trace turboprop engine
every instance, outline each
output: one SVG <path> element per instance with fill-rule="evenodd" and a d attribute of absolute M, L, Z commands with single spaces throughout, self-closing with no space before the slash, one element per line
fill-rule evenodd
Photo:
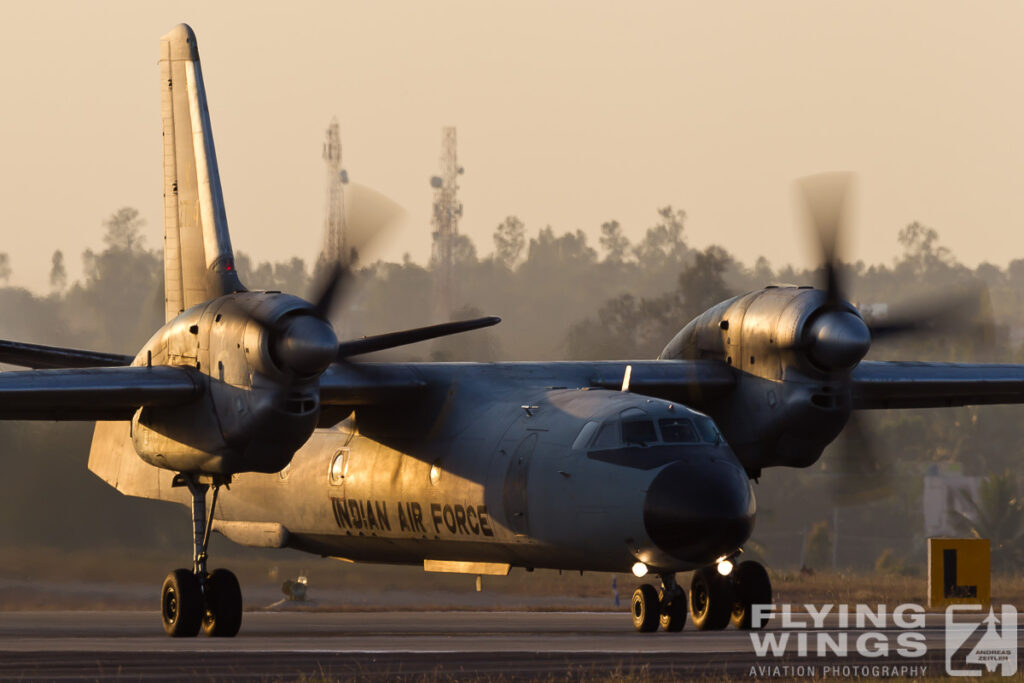
<path fill-rule="evenodd" d="M 308 439 L 317 423 L 320 410 L 318 377 L 338 356 L 338 340 L 329 322 L 308 302 L 289 295 L 241 291 L 189 309 L 157 332 L 135 359 L 134 365 L 163 364 L 194 367 L 201 374 L 206 390 L 198 400 L 183 406 L 138 409 L 132 420 L 132 440 L 137 453 L 150 464 L 177 471 L 227 475 L 243 471 L 276 472 L 286 466 L 297 449 Z"/>

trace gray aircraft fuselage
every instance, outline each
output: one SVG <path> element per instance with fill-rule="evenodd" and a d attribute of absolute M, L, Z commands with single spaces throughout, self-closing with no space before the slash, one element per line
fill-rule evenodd
<path fill-rule="evenodd" d="M 405 410 L 362 408 L 334 429 L 318 429 L 280 474 L 240 473 L 220 498 L 215 528 L 241 542 L 259 544 L 237 530 L 279 524 L 283 529 L 266 545 L 284 545 L 308 552 L 360 561 L 419 564 L 426 560 L 497 563 L 532 568 L 626 571 L 638 560 L 658 570 L 681 571 L 706 565 L 740 547 L 752 531 L 756 505 L 746 472 L 708 418 L 679 404 L 623 392 L 586 388 L 586 377 L 572 377 L 569 364 L 552 364 L 552 378 L 536 376 L 536 363 L 525 374 L 514 364 L 419 364 L 412 367 L 442 399 L 411 404 Z M 630 435 L 657 425 L 657 440 L 623 443 L 623 424 Z M 597 442 L 603 424 L 608 432 Z M 690 428 L 702 425 L 705 435 Z"/>

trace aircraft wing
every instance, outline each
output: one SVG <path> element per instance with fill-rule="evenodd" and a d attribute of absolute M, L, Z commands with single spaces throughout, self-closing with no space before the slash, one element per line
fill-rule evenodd
<path fill-rule="evenodd" d="M 0 340 L 0 363 L 32 368 L 75 368 L 129 366 L 134 357 L 124 355 L 75 349 L 32 344 L 5 340 Z"/>
<path fill-rule="evenodd" d="M 320 399 L 322 405 L 339 405 L 352 407 L 412 399 L 420 390 L 427 388 L 427 383 L 409 365 L 397 364 L 355 364 L 345 362 L 334 364 L 320 376 Z"/>
<path fill-rule="evenodd" d="M 595 369 L 589 385 L 606 389 L 621 390 L 628 370 L 628 391 L 644 395 L 697 406 L 703 402 L 726 394 L 735 387 L 736 375 L 731 367 L 719 361 L 705 360 L 646 360 L 642 361 L 592 363 Z"/>
<path fill-rule="evenodd" d="M 912 362 L 862 361 L 852 373 L 852 400 L 854 409 L 921 408 L 992 404 L 1011 404 L 1024 403 L 1024 365 Z"/>
<path fill-rule="evenodd" d="M 113 368 L 55 369 L 16 371 L 0 373 L 0 419 L 23 420 L 128 420 L 140 406 L 168 406 L 189 402 L 203 393 L 203 385 L 198 375 L 190 368 L 166 366 L 134 366 Z"/>
<path fill-rule="evenodd" d="M 433 384 L 450 381 L 457 376 L 488 376 L 493 380 L 515 383 L 527 379 L 535 384 L 553 384 L 621 390 L 628 369 L 629 377 L 628 390 L 634 393 L 694 405 L 728 393 L 735 386 L 736 376 L 732 368 L 718 361 L 682 361 L 645 360 L 641 361 L 558 362 L 458 363 L 441 364 L 427 363 L 336 363 L 320 377 L 321 403 L 325 405 L 359 406 L 413 400 Z M 444 374 L 440 376 L 438 368 L 444 368 Z"/>

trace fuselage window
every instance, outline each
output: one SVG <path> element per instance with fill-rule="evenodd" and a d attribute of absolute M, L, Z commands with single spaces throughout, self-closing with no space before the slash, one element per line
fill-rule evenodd
<path fill-rule="evenodd" d="M 602 425 L 591 447 L 594 449 L 603 449 L 615 447 L 619 445 L 618 430 L 618 424 L 614 422 L 610 422 Z"/>
<path fill-rule="evenodd" d="M 659 425 L 662 437 L 665 442 L 672 443 L 695 443 L 700 441 L 697 431 L 694 427 L 693 423 L 688 419 L 682 418 L 668 418 L 659 420 Z"/>
<path fill-rule="evenodd" d="M 695 418 L 697 428 L 703 440 L 708 442 L 717 444 L 722 442 L 724 439 L 711 418 L 699 416 Z"/>
<path fill-rule="evenodd" d="M 624 443 L 644 445 L 658 441 L 653 422 L 649 420 L 624 420 L 622 423 L 622 439 Z"/>

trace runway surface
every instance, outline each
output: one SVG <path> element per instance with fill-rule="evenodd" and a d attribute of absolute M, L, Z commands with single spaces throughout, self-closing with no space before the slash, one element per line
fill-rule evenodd
<path fill-rule="evenodd" d="M 395 679 L 462 680 L 586 679 L 615 672 L 643 679 L 646 675 L 659 680 L 696 675 L 777 678 L 790 666 L 821 666 L 827 661 L 812 656 L 757 657 L 747 631 L 696 632 L 691 625 L 681 633 L 640 634 L 634 631 L 627 613 L 545 612 L 246 612 L 240 635 L 231 639 L 171 639 L 164 636 L 157 612 L 0 612 L 0 679 L 51 680 L 70 678 L 133 680 L 179 680 L 185 677 L 212 680 L 291 680 L 305 676 L 346 680 Z M 906 666 L 926 667 L 924 675 L 945 675 L 943 615 L 931 614 L 927 626 L 919 631 L 927 642 L 927 654 L 910 660 L 899 657 L 831 659 L 831 665 Z M 849 629 L 850 643 L 867 629 Z M 895 649 L 895 630 L 874 629 L 889 632 Z"/>

